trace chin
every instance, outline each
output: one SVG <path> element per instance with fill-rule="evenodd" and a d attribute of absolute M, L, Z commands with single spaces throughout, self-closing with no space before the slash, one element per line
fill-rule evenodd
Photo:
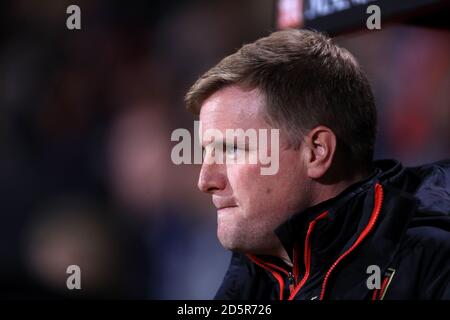
<path fill-rule="evenodd" d="M 220 230 L 220 228 L 219 227 L 217 234 L 218 239 L 223 248 L 227 250 L 234 251 L 241 251 L 242 249 L 242 245 L 236 238 L 229 234 Z"/>
<path fill-rule="evenodd" d="M 251 254 L 255 253 L 254 247 L 253 249 L 252 246 L 249 246 L 249 243 L 243 243 L 243 242 L 236 239 L 224 238 L 219 236 L 219 241 L 224 249 L 234 252 L 238 252 L 247 254 Z"/>
<path fill-rule="evenodd" d="M 223 248 L 226 248 L 224 249 L 234 251 L 236 248 L 236 244 L 235 244 L 231 241 L 225 237 L 221 236 L 220 232 L 219 234 L 218 232 L 218 239 Z"/>

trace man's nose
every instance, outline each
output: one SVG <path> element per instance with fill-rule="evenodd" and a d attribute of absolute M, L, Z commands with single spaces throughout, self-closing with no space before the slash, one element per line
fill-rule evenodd
<path fill-rule="evenodd" d="M 221 171 L 220 165 L 216 164 L 209 164 L 203 163 L 201 169 L 199 176 L 198 185 L 199 190 L 206 193 L 213 193 L 217 191 L 225 189 L 226 185 L 226 179 L 224 175 Z"/>

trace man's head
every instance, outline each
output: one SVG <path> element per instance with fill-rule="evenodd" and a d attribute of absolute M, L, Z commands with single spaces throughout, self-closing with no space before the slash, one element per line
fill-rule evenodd
<path fill-rule="evenodd" d="M 279 158 L 279 171 L 274 175 L 260 175 L 261 164 L 210 164 L 204 163 L 199 178 L 199 189 L 212 195 L 214 204 L 218 209 L 218 237 L 225 248 L 253 253 L 276 254 L 280 244 L 273 231 L 291 214 L 304 209 L 331 196 L 330 190 L 367 172 L 372 160 L 376 126 L 376 112 L 370 85 L 353 56 L 347 51 L 334 45 L 329 38 L 312 31 L 289 30 L 274 33 L 253 43 L 244 46 L 204 74 L 192 87 L 185 97 L 188 109 L 200 116 L 201 130 L 216 129 L 224 133 L 226 129 L 280 129 Z M 250 154 L 256 150 L 238 150 L 233 151 Z M 201 141 L 203 147 L 213 141 Z M 236 155 L 227 153 L 227 157 Z"/>

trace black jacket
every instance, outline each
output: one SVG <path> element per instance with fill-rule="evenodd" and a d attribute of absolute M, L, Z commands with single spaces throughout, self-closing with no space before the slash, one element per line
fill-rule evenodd
<path fill-rule="evenodd" d="M 279 259 L 267 256 L 255 256 L 233 253 L 229 268 L 215 299 L 450 299 L 450 160 L 413 168 L 405 168 L 398 162 L 391 160 L 375 161 L 375 173 L 368 179 L 353 185 L 334 198 L 291 216 L 285 223 L 275 230 L 294 264 L 291 269 Z M 376 266 L 380 272 L 380 286 L 369 277 L 377 274 Z"/>

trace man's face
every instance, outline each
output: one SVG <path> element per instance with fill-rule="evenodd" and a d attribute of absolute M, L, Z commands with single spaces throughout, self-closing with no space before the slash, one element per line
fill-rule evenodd
<path fill-rule="evenodd" d="M 280 130 L 279 155 L 279 171 L 273 175 L 261 175 L 261 163 L 251 164 L 247 161 L 243 164 L 230 164 L 225 160 L 223 164 L 214 163 L 210 164 L 203 163 L 198 182 L 199 190 L 212 194 L 212 200 L 217 209 L 218 228 L 217 232 L 219 240 L 226 249 L 257 254 L 273 254 L 279 251 L 280 243 L 273 231 L 291 214 L 304 208 L 308 198 L 308 184 L 302 159 L 302 147 L 296 150 L 289 147 L 282 130 Z M 209 129 L 217 129 L 225 136 L 225 129 L 267 129 L 270 137 L 270 129 L 274 129 L 264 119 L 264 97 L 257 88 L 247 92 L 236 86 L 228 86 L 214 93 L 202 105 L 200 115 L 200 136 L 202 146 L 206 148 L 210 144 L 221 145 L 222 141 L 207 141 L 202 133 Z M 235 150 L 233 152 L 240 152 L 251 153 L 259 150 Z M 268 153 L 272 152 L 270 143 L 268 143 Z M 227 151 L 225 157 L 234 156 Z M 258 149 L 260 144 L 258 140 Z"/>

